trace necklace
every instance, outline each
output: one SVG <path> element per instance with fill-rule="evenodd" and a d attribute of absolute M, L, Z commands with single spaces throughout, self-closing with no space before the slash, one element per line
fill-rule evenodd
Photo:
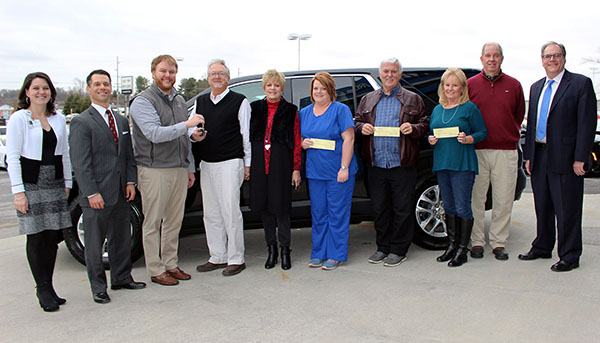
<path fill-rule="evenodd" d="M 458 105 L 458 107 L 457 105 L 454 113 L 449 120 L 445 121 L 444 119 L 445 115 L 445 107 L 443 110 L 442 119 L 442 123 L 444 124 L 448 124 L 455 116 L 460 105 Z"/>

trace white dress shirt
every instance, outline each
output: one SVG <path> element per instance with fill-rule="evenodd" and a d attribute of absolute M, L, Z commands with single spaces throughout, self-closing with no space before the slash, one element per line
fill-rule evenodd
<path fill-rule="evenodd" d="M 552 91 L 549 104 L 548 110 L 550 110 L 552 103 L 554 97 L 557 91 L 565 71 L 563 68 L 563 71 L 553 78 L 554 83 L 552 85 Z M 537 106 L 537 117 L 536 126 L 539 122 L 539 118 L 544 94 L 548 86 L 548 81 L 551 80 L 546 77 L 546 80 L 544 86 L 541 91 Z M 546 143 L 547 134 L 542 140 L 538 140 L 537 135 L 536 134 L 536 142 Z M 548 115 L 549 118 L 549 112 Z M 537 126 L 536 129 L 537 131 Z"/>

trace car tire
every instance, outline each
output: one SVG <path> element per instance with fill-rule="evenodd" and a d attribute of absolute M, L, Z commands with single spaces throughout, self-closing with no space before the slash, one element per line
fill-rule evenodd
<path fill-rule="evenodd" d="M 446 248 L 448 244 L 444 214 L 443 203 L 441 198 L 438 184 L 435 176 L 431 175 L 429 178 L 419 183 L 416 194 L 415 209 L 415 229 L 413 242 L 423 248 L 431 250 L 441 250 Z"/>
<path fill-rule="evenodd" d="M 63 236 L 67 247 L 72 256 L 83 265 L 85 265 L 85 244 L 83 238 L 83 229 L 82 210 L 79 201 L 81 195 L 78 195 L 70 202 L 69 209 L 73 226 L 71 228 L 63 229 Z M 143 216 L 141 209 L 141 205 L 138 197 L 129 203 L 132 240 L 131 249 L 131 259 L 132 263 L 138 260 L 143 254 L 142 228 Z M 106 250 L 106 240 L 103 247 L 104 253 L 102 257 L 105 269 L 110 269 L 108 258 L 108 254 Z"/>

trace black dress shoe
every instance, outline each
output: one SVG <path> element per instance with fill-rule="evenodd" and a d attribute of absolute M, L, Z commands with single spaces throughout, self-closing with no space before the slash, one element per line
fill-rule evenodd
<path fill-rule="evenodd" d="M 98 293 L 94 293 L 93 295 L 93 299 L 96 303 L 103 304 L 109 303 L 111 301 L 110 298 L 106 292 L 102 292 Z"/>
<path fill-rule="evenodd" d="M 146 287 L 146 283 L 142 282 L 138 282 L 132 281 L 130 282 L 125 284 L 115 285 L 111 285 L 111 290 L 128 289 L 133 290 L 142 289 Z"/>
<path fill-rule="evenodd" d="M 571 263 L 564 260 L 560 260 L 560 261 L 551 266 L 551 270 L 557 272 L 562 272 L 571 271 L 571 270 L 579 267 L 579 262 Z"/>
<path fill-rule="evenodd" d="M 476 246 L 472 247 L 470 254 L 472 258 L 483 258 L 484 256 L 484 248 L 481 246 Z"/>
<path fill-rule="evenodd" d="M 497 249 L 493 249 L 493 253 L 496 259 L 499 260 L 507 260 L 509 259 L 509 255 L 506 252 L 504 248 L 495 248 Z"/>
<path fill-rule="evenodd" d="M 518 259 L 523 260 L 534 260 L 540 258 L 547 259 L 551 258 L 551 253 L 537 253 L 532 250 L 528 252 L 523 254 L 518 254 Z"/>

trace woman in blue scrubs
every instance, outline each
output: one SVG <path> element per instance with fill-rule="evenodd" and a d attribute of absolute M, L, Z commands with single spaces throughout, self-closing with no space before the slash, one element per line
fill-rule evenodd
<path fill-rule="evenodd" d="M 336 87 L 333 78 L 326 72 L 318 72 L 312 80 L 310 90 L 312 104 L 302 109 L 299 114 L 302 140 L 302 148 L 306 150 L 306 173 L 311 203 L 312 227 L 312 249 L 309 267 L 330 270 L 336 269 L 341 263 L 347 261 L 350 213 L 357 165 L 353 152 L 354 146 L 354 124 L 351 112 L 348 106 L 335 101 L 336 95 Z"/>

